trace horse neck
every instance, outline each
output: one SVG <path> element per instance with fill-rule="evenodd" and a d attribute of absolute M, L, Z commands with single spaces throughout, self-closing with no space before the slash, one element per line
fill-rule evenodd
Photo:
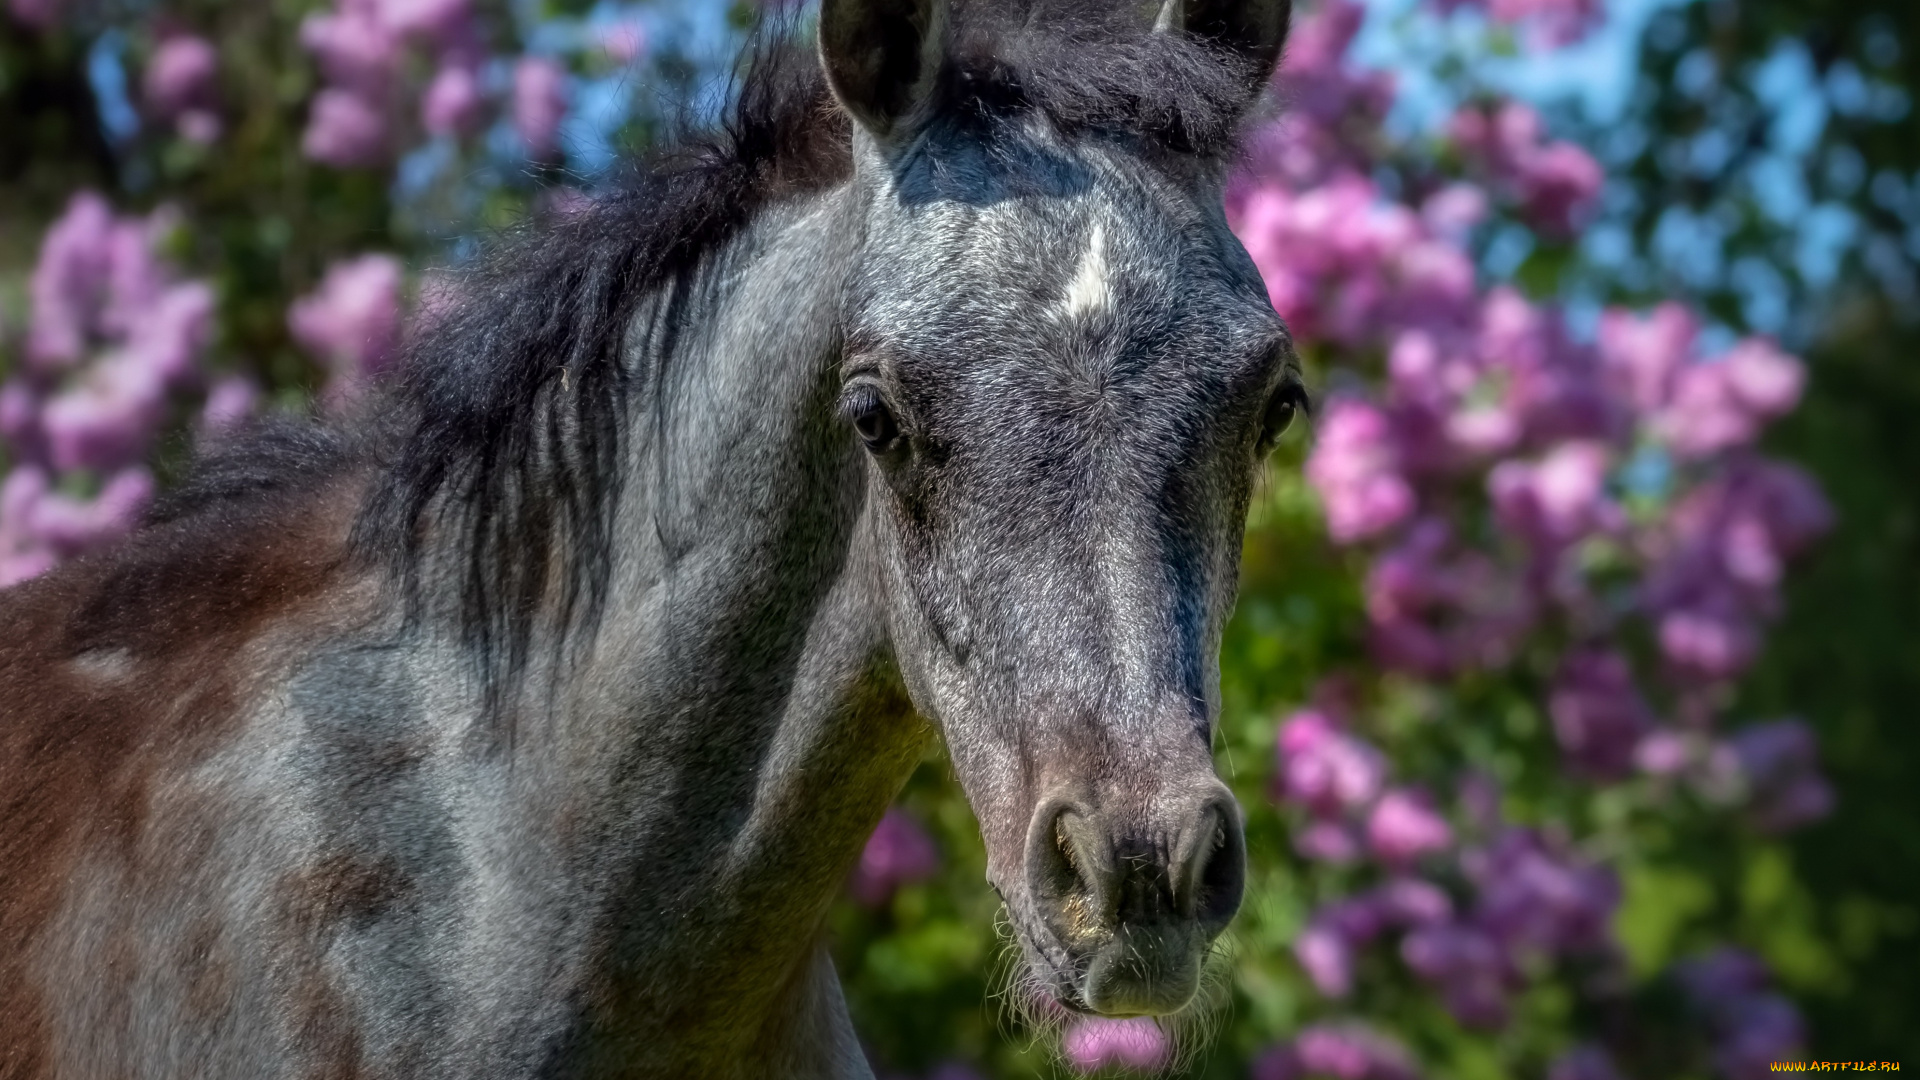
<path fill-rule="evenodd" d="M 626 359 L 639 382 L 615 540 L 617 551 L 601 620 L 585 658 L 569 674 L 548 737 L 517 739 L 516 764 L 529 787 L 522 803 L 549 817 L 552 832 L 601 837 L 602 849 L 574 852 L 600 880 L 602 919 L 617 930 L 602 961 L 603 1028 L 646 1041 L 634 1018 L 673 1016 L 681 1033 L 702 1028 L 701 1009 L 725 1009 L 719 1037 L 735 1039 L 757 996 L 777 1010 L 776 989 L 802 977 L 816 929 L 869 832 L 917 759 L 926 738 L 892 672 L 876 602 L 877 574 L 860 526 L 867 465 L 835 416 L 842 282 L 858 243 L 857 193 L 845 189 L 767 212 L 689 277 L 643 306 L 630 331 Z M 580 832 L 581 812 L 599 827 Z"/>

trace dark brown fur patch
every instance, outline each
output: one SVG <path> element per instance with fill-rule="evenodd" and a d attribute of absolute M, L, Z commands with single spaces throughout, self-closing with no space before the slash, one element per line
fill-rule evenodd
<path fill-rule="evenodd" d="M 37 938 L 57 913 L 67 883 L 86 857 L 102 856 L 146 874 L 170 869 L 139 858 L 139 840 L 147 826 L 148 794 L 160 778 L 200 761 L 234 730 L 248 685 L 264 673 L 242 669 L 250 645 L 268 624 L 311 618 L 328 622 L 327 591 L 342 578 L 346 534 L 358 494 L 346 487 L 296 500 L 268 499 L 158 524 L 111 551 L 82 559 L 0 593 L 0 864 L 0 1080 L 49 1076 L 54 1067 L 36 957 Z M 200 999 L 217 992 L 217 972 L 189 973 Z M 75 973 L 76 978 L 133 978 L 133 971 Z"/>

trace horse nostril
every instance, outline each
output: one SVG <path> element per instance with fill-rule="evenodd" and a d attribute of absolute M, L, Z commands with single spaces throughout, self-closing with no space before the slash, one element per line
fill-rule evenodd
<path fill-rule="evenodd" d="M 1104 885 L 1107 853 L 1097 841 L 1087 815 L 1069 802 L 1057 801 L 1042 807 L 1030 828 L 1027 857 L 1028 890 L 1064 938 L 1075 939 L 1099 929 L 1106 904 Z"/>
<path fill-rule="evenodd" d="M 1187 854 L 1190 864 L 1182 879 L 1189 883 L 1186 905 L 1201 923 L 1217 928 L 1229 922 L 1240 906 L 1244 892 L 1245 870 L 1244 835 L 1236 809 L 1231 803 L 1213 802 L 1204 809 Z"/>

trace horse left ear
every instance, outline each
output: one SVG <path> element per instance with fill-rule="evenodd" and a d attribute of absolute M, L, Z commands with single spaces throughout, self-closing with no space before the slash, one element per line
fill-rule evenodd
<path fill-rule="evenodd" d="M 1256 93 L 1265 86 L 1278 65 L 1290 26 L 1292 0 L 1164 0 L 1155 27 L 1162 31 L 1177 29 L 1223 49 L 1249 64 L 1251 86 Z"/>
<path fill-rule="evenodd" d="M 822 63 L 835 96 L 853 117 L 879 139 L 896 138 L 914 126 L 930 101 L 945 53 L 948 21 L 948 0 L 822 0 L 818 36 Z"/>

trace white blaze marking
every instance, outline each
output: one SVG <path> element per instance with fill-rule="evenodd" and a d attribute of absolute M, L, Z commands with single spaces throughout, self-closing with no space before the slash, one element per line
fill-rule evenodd
<path fill-rule="evenodd" d="M 1068 285 L 1062 307 L 1062 317 L 1069 318 L 1095 313 L 1110 307 L 1112 298 L 1104 249 L 1104 229 L 1102 223 L 1094 223 L 1087 249 L 1083 255 L 1074 278 Z"/>

